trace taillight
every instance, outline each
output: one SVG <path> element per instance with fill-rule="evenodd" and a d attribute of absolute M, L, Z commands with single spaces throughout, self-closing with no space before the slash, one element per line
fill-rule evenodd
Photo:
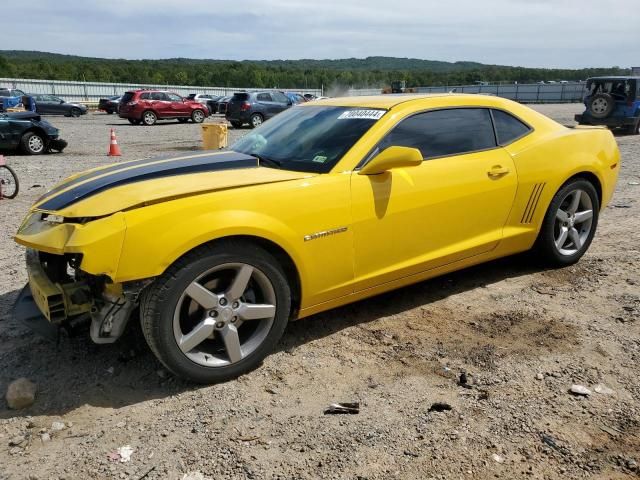
<path fill-rule="evenodd" d="M 251 106 L 249 102 L 243 102 L 240 109 L 242 110 L 240 111 L 249 111 Z"/>

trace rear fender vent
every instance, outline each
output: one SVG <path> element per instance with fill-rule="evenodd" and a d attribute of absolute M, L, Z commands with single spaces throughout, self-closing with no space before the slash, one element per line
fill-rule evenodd
<path fill-rule="evenodd" d="M 521 224 L 530 224 L 533 218 L 540 198 L 546 184 L 547 183 L 538 183 L 534 184 L 529 198 L 521 219 Z"/>

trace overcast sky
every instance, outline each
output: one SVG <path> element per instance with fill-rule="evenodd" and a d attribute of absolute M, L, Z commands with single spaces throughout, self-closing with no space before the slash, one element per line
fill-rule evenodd
<path fill-rule="evenodd" d="M 4 20 L 0 33 L 0 49 L 38 50 L 86 56 L 133 59 L 178 57 L 228 59 L 261 59 L 338 58 L 376 56 L 391 56 L 450 61 L 467 60 L 493 64 L 545 67 L 631 66 L 640 64 L 640 0 L 398 0 L 238 0 L 234 1 L 218 0 L 30 0 L 26 16 Z"/>

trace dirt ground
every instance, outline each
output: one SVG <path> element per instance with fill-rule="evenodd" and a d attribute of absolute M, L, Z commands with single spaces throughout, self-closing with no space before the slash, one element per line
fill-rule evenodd
<path fill-rule="evenodd" d="M 204 388 L 173 379 L 155 360 L 134 325 L 126 339 L 110 346 L 96 346 L 87 337 L 63 338 L 58 346 L 39 338 L 12 319 L 10 308 L 26 278 L 22 249 L 11 238 L 31 203 L 53 184 L 73 172 L 108 163 L 109 128 L 115 127 L 125 160 L 200 148 L 200 126 L 168 123 L 153 127 L 131 126 L 116 117 L 98 113 L 76 119 L 52 118 L 70 144 L 64 154 L 7 157 L 23 184 L 17 200 L 0 202 L 0 394 L 16 377 L 28 377 L 39 387 L 35 404 L 26 410 L 12 411 L 0 399 L 0 479 L 182 479 L 271 479 L 456 479 L 513 478 L 624 479 L 640 477 L 640 262 L 640 136 L 617 136 L 622 154 L 622 171 L 612 204 L 603 212 L 595 239 L 587 255 L 575 266 L 558 270 L 539 270 L 525 257 L 508 258 L 452 274 L 315 316 L 290 325 L 277 350 L 257 370 L 234 381 Z M 546 105 L 533 107 L 566 124 L 581 105 Z M 361 402 L 359 415 L 323 415 L 323 410 L 332 402 Z M 612 391 L 583 398 L 567 393 L 572 384 L 609 387 Z M 112 461 L 109 456 L 125 444 L 134 449 L 129 462 Z M 429 411 L 435 402 L 450 404 L 451 410 Z M 468 386 L 458 385 L 460 373 L 467 373 Z M 64 429 L 55 429 L 52 422 L 63 422 Z M 232 138 L 248 131 L 231 131 Z"/>

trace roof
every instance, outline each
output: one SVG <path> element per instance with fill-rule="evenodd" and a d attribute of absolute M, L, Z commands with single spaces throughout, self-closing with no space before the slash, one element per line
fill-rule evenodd
<path fill-rule="evenodd" d="M 312 101 L 305 104 L 299 104 L 302 106 L 331 106 L 352 107 L 390 109 L 402 104 L 417 102 L 426 103 L 425 108 L 429 108 L 431 102 L 434 108 L 448 106 L 458 106 L 462 104 L 475 105 L 487 105 L 491 106 L 502 105 L 511 101 L 492 95 L 453 93 L 441 93 L 439 94 L 383 94 L 372 96 L 361 96 L 341 97 L 324 99 L 317 101 Z"/>
<path fill-rule="evenodd" d="M 627 80 L 631 79 L 640 80 L 640 76 L 599 76 L 597 77 L 591 77 L 587 79 L 587 81 L 600 80 Z"/>
<path fill-rule="evenodd" d="M 401 103 L 413 100 L 422 100 L 432 98 L 438 98 L 455 95 L 454 94 L 444 93 L 442 94 L 384 94 L 369 96 L 356 96 L 344 97 L 328 98 L 317 101 L 313 101 L 302 105 L 313 105 L 334 106 L 355 107 L 380 108 L 389 109 Z"/>

